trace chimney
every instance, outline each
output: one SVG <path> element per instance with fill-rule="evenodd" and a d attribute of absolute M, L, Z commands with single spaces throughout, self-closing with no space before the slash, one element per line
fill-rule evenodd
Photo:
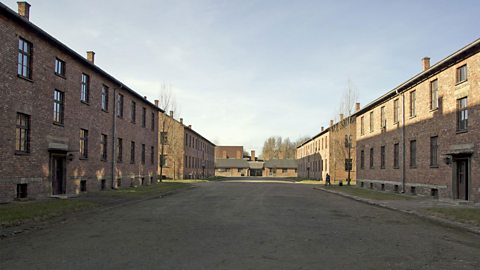
<path fill-rule="evenodd" d="M 183 124 L 183 118 L 180 118 L 180 123 Z"/>
<path fill-rule="evenodd" d="M 91 51 L 87 51 L 87 60 L 93 64 L 94 64 L 95 52 Z"/>
<path fill-rule="evenodd" d="M 325 131 L 324 130 L 324 127 L 322 125 L 321 127 L 321 132 Z"/>
<path fill-rule="evenodd" d="M 158 107 L 159 105 L 159 100 L 154 100 L 155 106 Z"/>
<path fill-rule="evenodd" d="M 192 125 L 188 125 L 188 128 L 191 129 L 192 127 Z"/>
<path fill-rule="evenodd" d="M 22 17 L 28 20 L 29 20 L 29 16 L 30 10 L 31 5 L 25 1 L 19 1 L 18 3 L 17 1 L 18 9 L 18 14 Z"/>
<path fill-rule="evenodd" d="M 344 118 L 344 114 L 342 112 L 340 115 L 340 120 L 342 121 Z"/>
<path fill-rule="evenodd" d="M 144 99 L 147 100 L 147 96 L 144 96 Z"/>
<path fill-rule="evenodd" d="M 423 67 L 423 71 L 425 71 L 429 69 L 430 67 L 430 58 L 428 57 L 424 57 L 422 60 Z"/>
<path fill-rule="evenodd" d="M 174 113 L 171 109 L 170 113 L 170 117 L 172 117 L 173 119 L 173 115 Z"/>
<path fill-rule="evenodd" d="M 361 105 L 360 107 L 360 103 L 357 102 L 355 105 L 355 112 L 356 112 L 360 111 Z"/>
<path fill-rule="evenodd" d="M 255 161 L 256 159 L 255 154 L 255 150 L 251 150 L 251 161 Z"/>
<path fill-rule="evenodd" d="M 334 121 L 332 120 L 330 120 L 330 126 L 333 126 Z"/>

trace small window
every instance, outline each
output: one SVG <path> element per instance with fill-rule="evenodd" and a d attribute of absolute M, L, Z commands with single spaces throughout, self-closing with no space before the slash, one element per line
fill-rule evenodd
<path fill-rule="evenodd" d="M 370 169 L 373 169 L 374 167 L 374 148 L 370 148 Z"/>
<path fill-rule="evenodd" d="M 410 167 L 412 168 L 416 168 L 417 164 L 416 163 L 416 140 L 411 140 L 410 143 Z"/>
<path fill-rule="evenodd" d="M 364 135 L 365 134 L 364 121 L 364 116 L 362 116 L 361 119 L 361 124 L 360 129 L 361 135 Z M 323 147 L 323 137 L 322 139 L 322 149 Z"/>
<path fill-rule="evenodd" d="M 360 155 L 360 169 L 364 170 L 362 169 L 364 169 L 365 155 L 364 150 L 361 150 Z"/>
<path fill-rule="evenodd" d="M 415 117 L 416 115 L 416 92 L 415 90 L 410 92 L 410 117 Z"/>
<path fill-rule="evenodd" d="M 131 121 L 132 123 L 136 123 L 136 103 L 135 101 L 131 101 Z"/>
<path fill-rule="evenodd" d="M 430 82 L 430 95 L 431 99 L 430 104 L 430 108 L 431 110 L 435 110 L 438 109 L 438 81 L 437 79 Z"/>
<path fill-rule="evenodd" d="M 380 156 L 381 160 L 381 169 L 385 169 L 385 146 L 381 146 L 381 151 L 380 155 L 382 156 Z"/>
<path fill-rule="evenodd" d="M 101 142 L 100 147 L 101 159 L 102 161 L 106 161 L 107 159 L 107 146 L 108 142 L 107 139 L 107 135 L 103 134 L 101 134 Z"/>
<path fill-rule="evenodd" d="M 154 163 L 154 159 L 155 155 L 154 146 L 151 146 L 150 159 L 152 166 Z"/>
<path fill-rule="evenodd" d="M 394 157 L 393 161 L 394 159 L 393 165 L 394 169 L 398 169 L 399 167 L 399 143 L 395 143 L 394 146 Z"/>
<path fill-rule="evenodd" d="M 84 129 L 80 129 L 80 158 L 83 159 L 87 159 L 88 157 L 88 130 Z"/>
<path fill-rule="evenodd" d="M 61 76 L 61 77 L 65 77 L 65 62 L 57 58 L 55 60 L 55 74 Z"/>
<path fill-rule="evenodd" d="M 27 198 L 28 194 L 28 188 L 27 184 L 23 183 L 25 184 L 17 184 L 16 194 L 16 198 L 18 199 L 22 199 Z"/>
<path fill-rule="evenodd" d="M 85 180 L 81 180 L 80 183 L 80 192 L 86 192 L 87 190 L 87 181 Z"/>
<path fill-rule="evenodd" d="M 122 94 L 118 94 L 117 97 L 117 102 L 116 113 L 117 117 L 122 118 L 123 118 L 123 110 L 124 100 L 124 96 Z"/>
<path fill-rule="evenodd" d="M 146 163 L 146 148 L 145 144 L 142 144 L 141 147 L 141 163 L 144 164 Z"/>
<path fill-rule="evenodd" d="M 385 106 L 382 106 L 380 112 L 380 126 L 382 130 L 386 128 L 386 124 L 385 111 Z"/>
<path fill-rule="evenodd" d="M 102 87 L 101 98 L 101 107 L 102 111 L 108 112 L 109 94 L 109 88 L 107 86 L 103 85 Z"/>
<path fill-rule="evenodd" d="M 151 130 L 154 131 L 155 129 L 155 114 L 153 111 L 151 114 Z"/>
<path fill-rule="evenodd" d="M 458 68 L 457 67 L 456 74 L 456 82 L 457 84 L 460 83 L 467 81 L 467 65 L 465 64 Z"/>
<path fill-rule="evenodd" d="M 89 102 L 89 98 L 90 80 L 89 75 L 82 73 L 81 78 L 81 101 L 85 103 L 87 103 Z"/>
<path fill-rule="evenodd" d="M 144 127 L 145 129 L 146 125 L 146 109 L 144 106 L 142 109 L 142 127 Z"/>
<path fill-rule="evenodd" d="M 16 118 L 16 146 L 15 148 L 16 152 L 27 153 L 31 152 L 30 151 L 30 116 L 25 114 L 19 113 L 17 113 Z"/>
<path fill-rule="evenodd" d="M 394 123 L 398 123 L 399 121 L 399 99 L 395 99 L 394 102 Z"/>
<path fill-rule="evenodd" d="M 123 160 L 123 139 L 121 138 L 117 138 L 117 147 L 116 145 L 117 149 L 116 148 L 117 155 L 117 162 L 121 163 Z"/>
<path fill-rule="evenodd" d="M 467 105 L 468 107 L 467 101 L 467 97 L 463 97 L 465 98 L 458 99 L 457 102 L 457 131 L 466 131 L 468 128 L 468 110 Z"/>
<path fill-rule="evenodd" d="M 374 113 L 372 110 L 370 113 L 370 132 L 373 132 L 374 130 Z"/>
<path fill-rule="evenodd" d="M 430 138 L 430 166 L 433 167 L 437 167 L 438 165 L 438 136 L 435 136 Z"/>
<path fill-rule="evenodd" d="M 282 169 L 282 173 L 287 173 L 287 169 Z"/>
<path fill-rule="evenodd" d="M 135 163 L 135 142 L 133 141 L 131 141 L 131 146 L 130 151 L 131 149 L 130 154 L 131 154 L 130 157 L 130 163 L 133 164 Z"/>
<path fill-rule="evenodd" d="M 31 68 L 32 64 L 32 44 L 24 39 L 20 38 L 19 37 L 18 57 L 18 61 L 17 72 L 18 76 L 29 79 L 33 78 L 32 77 L 32 72 Z"/>
<path fill-rule="evenodd" d="M 64 93 L 56 89 L 54 91 L 54 104 L 53 117 L 54 123 L 58 124 L 63 125 L 64 121 Z"/>
<path fill-rule="evenodd" d="M 241 170 L 243 169 L 239 168 L 236 170 L 240 173 L 243 171 Z"/>

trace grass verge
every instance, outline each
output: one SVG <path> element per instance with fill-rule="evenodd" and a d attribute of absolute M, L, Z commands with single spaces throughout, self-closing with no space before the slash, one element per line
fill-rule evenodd
<path fill-rule="evenodd" d="M 177 180 L 162 180 L 163 183 L 196 183 L 209 182 L 208 180 L 196 179 L 179 179 Z"/>
<path fill-rule="evenodd" d="M 72 200 L 54 199 L 47 199 L 45 200 L 19 202 L 9 203 L 11 204 L 0 205 L 0 225 L 8 227 L 20 224 L 28 220 L 40 221 L 44 220 L 67 213 L 80 210 L 87 208 L 95 207 L 96 203 L 85 201 L 81 201 L 73 199 Z"/>
<path fill-rule="evenodd" d="M 375 200 L 410 200 L 414 198 L 406 195 L 403 195 L 391 193 L 376 191 L 360 188 L 352 186 L 325 186 L 324 189 L 332 190 L 363 198 Z"/>
<path fill-rule="evenodd" d="M 427 212 L 435 216 L 436 216 L 464 223 L 474 224 L 472 225 L 480 226 L 480 208 L 447 208 L 443 207 L 443 208 L 437 207 L 439 208 L 430 208 L 426 209 Z"/>

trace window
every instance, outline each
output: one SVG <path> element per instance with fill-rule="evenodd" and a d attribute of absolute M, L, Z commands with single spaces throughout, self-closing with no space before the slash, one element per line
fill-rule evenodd
<path fill-rule="evenodd" d="M 456 84 L 461 83 L 465 81 L 467 81 L 467 66 L 466 64 L 462 66 L 458 68 L 457 67 L 456 74 Z"/>
<path fill-rule="evenodd" d="M 108 106 L 109 98 L 108 100 L 109 92 L 109 88 L 107 86 L 103 85 L 102 87 L 101 96 L 101 109 L 106 112 L 107 110 L 108 112 Z"/>
<path fill-rule="evenodd" d="M 395 143 L 394 146 L 394 160 L 393 167 L 396 169 L 400 168 L 399 167 L 399 143 Z"/>
<path fill-rule="evenodd" d="M 135 101 L 131 101 L 131 122 L 134 123 L 136 122 L 136 103 Z"/>
<path fill-rule="evenodd" d="M 28 153 L 29 153 L 30 149 L 29 150 L 30 138 L 30 116 L 25 114 L 19 113 L 17 113 L 16 118 L 16 145 L 15 149 L 17 152 Z"/>
<path fill-rule="evenodd" d="M 381 160 L 381 169 L 385 169 L 385 146 L 381 146 L 381 158 L 380 156 Z"/>
<path fill-rule="evenodd" d="M 84 129 L 80 129 L 80 158 L 83 159 L 87 159 L 88 157 L 88 130 Z"/>
<path fill-rule="evenodd" d="M 102 161 L 106 161 L 107 159 L 107 135 L 103 134 L 101 134 L 101 140 L 100 147 L 101 159 Z"/>
<path fill-rule="evenodd" d="M 430 138 L 430 166 L 433 167 L 437 167 L 438 165 L 438 136 L 434 136 Z"/>
<path fill-rule="evenodd" d="M 55 60 L 55 74 L 61 76 L 61 77 L 65 77 L 65 62 L 57 58 Z"/>
<path fill-rule="evenodd" d="M 141 147 L 141 163 L 144 164 L 145 164 L 146 160 L 146 149 L 145 144 L 142 144 Z"/>
<path fill-rule="evenodd" d="M 168 135 L 167 137 L 168 133 L 166 132 L 161 132 L 160 135 L 160 141 L 162 145 L 168 144 Z"/>
<path fill-rule="evenodd" d="M 82 72 L 81 79 L 81 100 L 82 102 L 87 103 L 89 102 L 89 88 L 90 80 L 88 75 L 83 73 Z"/>
<path fill-rule="evenodd" d="M 415 168 L 417 164 L 416 163 L 416 140 L 411 140 L 410 143 L 410 166 L 411 168 Z"/>
<path fill-rule="evenodd" d="M 151 114 L 151 130 L 154 131 L 155 129 L 155 114 L 153 111 Z"/>
<path fill-rule="evenodd" d="M 19 199 L 27 198 L 28 194 L 28 188 L 27 184 L 17 184 L 17 187 L 16 198 Z"/>
<path fill-rule="evenodd" d="M 144 106 L 142 109 L 142 127 L 144 127 L 145 129 L 146 125 L 146 109 Z"/>
<path fill-rule="evenodd" d="M 364 116 L 362 116 L 361 119 L 361 128 L 360 126 L 361 131 L 361 135 L 364 135 L 365 134 L 364 123 Z M 323 137 L 322 139 L 322 147 L 323 145 Z"/>
<path fill-rule="evenodd" d="M 282 169 L 282 173 L 287 173 L 287 169 Z"/>
<path fill-rule="evenodd" d="M 410 92 L 410 117 L 415 117 L 416 115 L 416 92 L 415 90 Z"/>
<path fill-rule="evenodd" d="M 385 106 L 382 106 L 381 108 L 380 123 L 382 129 L 385 128 L 386 128 L 385 110 Z"/>
<path fill-rule="evenodd" d="M 370 148 L 370 169 L 373 169 L 374 167 L 374 148 Z"/>
<path fill-rule="evenodd" d="M 399 99 L 395 99 L 394 102 L 394 123 L 398 123 L 399 121 Z"/>
<path fill-rule="evenodd" d="M 373 132 L 374 130 L 374 113 L 372 110 L 370 113 L 370 132 Z"/>
<path fill-rule="evenodd" d="M 31 74 L 31 70 L 32 48 L 32 44 L 24 39 L 20 38 L 19 40 L 18 55 L 18 61 L 17 72 L 18 76 L 25 78 L 30 79 L 32 78 Z"/>
<path fill-rule="evenodd" d="M 135 162 L 135 142 L 133 141 L 131 141 L 130 156 L 130 163 L 134 164 Z"/>
<path fill-rule="evenodd" d="M 117 162 L 122 162 L 123 158 L 123 140 L 122 138 L 118 138 L 117 141 Z"/>
<path fill-rule="evenodd" d="M 430 104 L 430 109 L 433 110 L 438 109 L 438 81 L 437 79 L 430 82 L 430 95 L 431 99 Z"/>
<path fill-rule="evenodd" d="M 55 123 L 59 124 L 63 124 L 64 122 L 64 93 L 60 91 L 55 89 L 54 92 L 54 112 L 53 119 Z"/>
<path fill-rule="evenodd" d="M 154 146 L 151 146 L 150 160 L 152 165 L 154 164 L 154 154 L 155 154 L 154 150 Z"/>
<path fill-rule="evenodd" d="M 468 120 L 467 97 L 463 97 L 465 98 L 458 99 L 457 102 L 457 131 L 466 131 L 468 128 Z"/>
<path fill-rule="evenodd" d="M 117 97 L 117 104 L 116 113 L 117 117 L 122 118 L 123 118 L 123 110 L 124 100 L 124 96 L 122 94 L 118 94 Z"/>
<path fill-rule="evenodd" d="M 360 156 L 360 169 L 364 169 L 365 154 L 363 149 L 362 151 L 361 149 Z"/>

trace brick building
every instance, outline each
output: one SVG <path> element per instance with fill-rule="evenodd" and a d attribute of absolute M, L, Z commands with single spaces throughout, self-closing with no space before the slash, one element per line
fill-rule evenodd
<path fill-rule="evenodd" d="M 25 2 L 18 2 L 18 14 L 0 3 L 0 38 L 2 45 L 0 52 L 0 98 L 1 102 L 0 125 L 0 201 L 10 201 L 16 198 L 34 198 L 65 194 L 72 194 L 90 190 L 98 190 L 150 183 L 156 178 L 157 164 L 156 152 L 157 136 L 156 114 L 159 109 L 143 97 L 94 64 L 94 52 L 88 52 L 86 59 L 29 21 L 30 5 Z"/>
<path fill-rule="evenodd" d="M 200 134 L 193 130 L 191 125 L 187 126 L 183 124 L 183 117 L 176 121 L 172 110 L 169 115 L 159 111 L 158 121 L 159 121 L 158 147 L 159 155 L 158 174 L 162 171 L 163 178 L 172 179 L 194 179 L 207 178 L 215 175 L 215 161 L 214 157 L 215 151 L 215 145 Z"/>
<path fill-rule="evenodd" d="M 231 158 L 238 159 L 242 159 L 244 158 L 243 153 L 244 151 L 243 146 L 216 146 L 215 149 L 215 158 L 218 159 L 233 159 Z"/>
<path fill-rule="evenodd" d="M 324 129 L 322 126 L 320 134 L 319 133 L 309 140 L 297 147 L 296 152 L 296 157 L 298 165 L 298 177 L 304 179 L 308 179 L 323 180 L 329 171 L 329 145 L 330 129 L 328 128 Z"/>
<path fill-rule="evenodd" d="M 357 185 L 374 189 L 423 194 L 432 196 L 465 200 L 480 201 L 480 166 L 479 162 L 480 146 L 480 96 L 476 93 L 480 92 L 480 40 L 476 40 L 432 66 L 429 58 L 423 58 L 423 71 L 416 75 L 363 108 L 357 115 Z"/>

